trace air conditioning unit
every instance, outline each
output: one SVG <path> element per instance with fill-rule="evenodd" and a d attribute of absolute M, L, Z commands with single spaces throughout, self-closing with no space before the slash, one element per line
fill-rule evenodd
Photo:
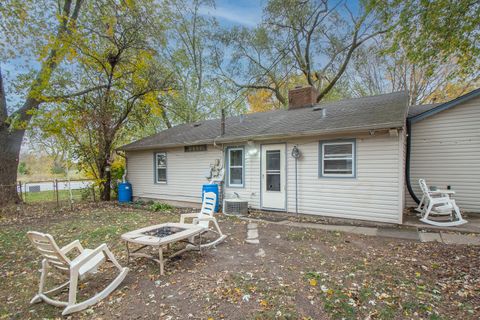
<path fill-rule="evenodd" d="M 248 214 L 248 201 L 243 200 L 239 199 L 225 199 L 223 203 L 223 210 L 224 214 L 229 215 L 242 216 Z"/>

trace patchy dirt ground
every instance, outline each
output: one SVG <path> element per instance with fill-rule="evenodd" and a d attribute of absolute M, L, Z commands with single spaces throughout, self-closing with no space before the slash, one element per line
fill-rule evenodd
<path fill-rule="evenodd" d="M 129 265 L 130 271 L 121 287 L 108 298 L 88 310 L 75 314 L 70 318 L 123 319 L 377 319 L 478 319 L 480 315 L 480 256 L 478 247 L 460 246 L 448 246 L 436 243 L 424 243 L 287 227 L 276 224 L 258 224 L 260 245 L 245 244 L 247 222 L 232 218 L 220 217 L 220 225 L 229 238 L 215 249 L 200 254 L 195 252 L 186 253 L 166 265 L 166 275 L 160 278 L 157 264 L 144 259 L 135 259 Z M 50 232 L 61 246 L 79 238 L 85 247 L 93 248 L 103 242 L 107 243 L 123 265 L 127 265 L 125 249 L 119 238 L 123 232 L 152 224 L 178 220 L 179 210 L 169 213 L 151 212 L 140 206 L 119 206 L 112 204 L 78 206 L 75 212 L 56 213 L 38 205 L 7 210 L 2 213 L 0 224 L 0 319 L 59 318 L 62 309 L 43 304 L 28 305 L 38 287 L 40 257 L 29 244 L 25 236 L 27 230 Z M 113 268 L 107 267 L 81 284 L 81 297 L 87 297 L 99 290 L 115 276 Z"/>

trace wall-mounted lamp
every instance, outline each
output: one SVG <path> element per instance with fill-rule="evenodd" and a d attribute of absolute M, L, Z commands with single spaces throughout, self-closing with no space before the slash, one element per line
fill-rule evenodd
<path fill-rule="evenodd" d="M 254 142 L 255 141 L 249 140 L 247 143 L 247 144 L 249 147 L 249 152 L 248 150 L 249 155 L 250 155 L 254 156 L 253 155 L 257 154 L 258 150 Z"/>

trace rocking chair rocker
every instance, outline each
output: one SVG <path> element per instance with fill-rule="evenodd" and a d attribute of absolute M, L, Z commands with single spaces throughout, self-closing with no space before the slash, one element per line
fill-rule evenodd
<path fill-rule="evenodd" d="M 36 303 L 44 301 L 55 306 L 66 307 L 61 314 L 65 315 L 82 310 L 98 302 L 102 299 L 106 297 L 119 286 L 124 279 L 129 269 L 121 267 L 105 243 L 94 249 L 84 249 L 78 240 L 72 242 L 62 248 L 59 248 L 52 236 L 47 234 L 31 231 L 26 234 L 34 247 L 40 252 L 43 257 L 40 281 L 38 294 L 31 301 L 31 303 Z M 88 299 L 82 302 L 77 303 L 76 299 L 77 295 L 77 284 L 79 279 L 83 279 L 85 275 L 96 272 L 99 265 L 105 262 L 105 258 L 111 261 L 118 269 L 120 273 L 103 291 Z M 49 271 L 50 266 L 70 276 L 69 281 L 49 291 L 45 291 L 45 281 Z M 68 301 L 54 300 L 46 295 L 57 292 L 66 287 L 69 284 L 69 290 Z M 81 253 L 75 259 L 71 260 L 65 255 L 75 249 Z"/>
<path fill-rule="evenodd" d="M 180 223 L 185 225 L 185 218 L 193 218 L 192 223 L 206 228 L 206 232 L 213 232 L 217 234 L 218 238 L 213 241 L 197 246 L 190 245 L 186 246 L 190 249 L 202 249 L 212 247 L 214 247 L 225 240 L 226 236 L 227 235 L 223 234 L 214 215 L 215 206 L 217 195 L 212 192 L 206 192 L 204 195 L 204 199 L 202 205 L 201 211 L 197 213 L 182 214 L 180 219 Z M 215 229 L 210 229 L 210 223 L 212 223 Z M 194 242 L 192 238 L 191 240 L 192 244 Z"/>
<path fill-rule="evenodd" d="M 429 189 L 424 179 L 419 179 L 419 184 L 423 194 L 421 201 L 416 210 L 419 211 L 421 216 L 420 221 L 431 225 L 444 227 L 457 226 L 467 223 L 467 221 L 462 218 L 459 208 L 455 201 L 449 197 L 449 195 L 440 191 L 433 191 Z M 436 220 L 432 219 L 432 216 L 449 216 L 449 221 L 443 220 L 445 221 Z"/>

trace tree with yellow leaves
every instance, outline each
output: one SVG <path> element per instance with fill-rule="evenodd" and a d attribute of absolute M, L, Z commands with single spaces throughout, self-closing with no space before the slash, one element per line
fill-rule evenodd
<path fill-rule="evenodd" d="M 34 56 L 38 60 L 28 59 L 30 72 L 28 76 L 20 77 L 19 82 L 11 85 L 16 85 L 24 95 L 15 101 L 7 100 L 6 82 L 0 69 L 0 196 L 0 204 L 19 201 L 16 189 L 17 169 L 20 150 L 26 127 L 32 118 L 32 114 L 48 97 L 44 96 L 49 89 L 54 72 L 70 52 L 72 43 L 77 35 L 79 15 L 85 10 L 83 0 L 66 0 L 46 3 L 30 0 L 21 1 L 17 0 L 4 0 L 0 5 L 0 29 L 2 33 L 2 41 L 0 41 L 0 59 L 6 61 L 17 58 L 26 52 L 29 57 Z M 87 89 L 83 91 L 89 91 L 94 89 Z"/>
<path fill-rule="evenodd" d="M 252 113 L 259 112 L 263 112 L 277 109 L 282 106 L 278 102 L 274 97 L 271 91 L 264 89 L 260 89 L 262 90 L 257 90 L 253 91 L 248 94 L 247 99 L 249 107 L 249 112 Z"/>
<path fill-rule="evenodd" d="M 85 35 L 72 46 L 79 64 L 74 76 L 66 86 L 73 86 L 75 82 L 83 84 L 92 83 L 101 89 L 78 96 L 51 101 L 35 114 L 35 125 L 42 128 L 44 132 L 68 141 L 73 153 L 73 157 L 77 159 L 88 174 L 96 179 L 100 187 L 102 200 L 110 200 L 111 188 L 111 174 L 115 148 L 126 142 L 129 131 L 142 125 L 158 107 L 158 101 L 160 96 L 174 89 L 173 73 L 163 67 L 161 63 L 155 59 L 155 51 L 148 42 L 148 24 L 145 7 L 129 5 L 110 6 L 106 4 L 98 7 L 97 13 L 92 13 L 92 19 L 83 27 L 89 30 L 89 34 Z"/>

